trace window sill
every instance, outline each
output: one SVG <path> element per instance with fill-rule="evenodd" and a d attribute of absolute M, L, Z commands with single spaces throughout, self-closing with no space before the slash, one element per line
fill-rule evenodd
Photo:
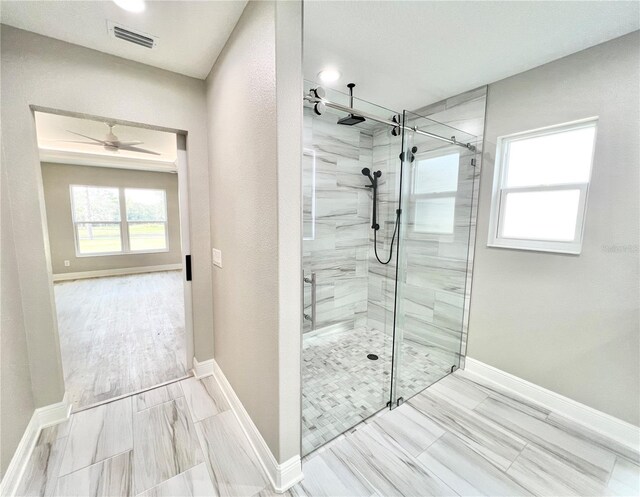
<path fill-rule="evenodd" d="M 171 250 L 167 249 L 165 250 L 143 251 L 130 251 L 126 252 L 106 253 L 84 254 L 76 254 L 76 258 L 99 257 L 125 256 L 136 255 L 146 255 L 150 254 L 167 253 Z"/>
<path fill-rule="evenodd" d="M 548 248 L 542 247 L 520 246 L 510 244 L 500 243 L 487 243 L 486 247 L 491 248 L 505 249 L 535 252 L 554 253 L 568 255 L 581 255 L 581 249 L 579 248 L 574 249 L 566 248 Z"/>

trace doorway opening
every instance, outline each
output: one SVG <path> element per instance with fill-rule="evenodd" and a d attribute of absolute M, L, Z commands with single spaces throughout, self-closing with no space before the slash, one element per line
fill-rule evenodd
<path fill-rule="evenodd" d="M 67 399 L 76 411 L 188 377 L 193 355 L 189 242 L 186 176 L 187 171 L 185 137 L 174 132 L 107 119 L 35 110 L 35 117 L 42 177 L 43 226 L 47 248 Z"/>

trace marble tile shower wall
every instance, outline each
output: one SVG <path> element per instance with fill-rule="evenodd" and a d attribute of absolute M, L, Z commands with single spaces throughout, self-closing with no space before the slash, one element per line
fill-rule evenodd
<path fill-rule="evenodd" d="M 418 114 L 477 136 L 478 152 L 474 155 L 446 144 L 434 146 L 433 140 L 423 146 L 418 139 L 419 152 L 427 150 L 456 150 L 461 152 L 453 235 L 437 236 L 422 233 L 415 229 L 414 220 L 408 215 L 409 222 L 402 227 L 405 266 L 401 297 L 404 317 L 403 326 L 404 339 L 413 340 L 432 347 L 455 361 L 460 350 L 463 362 L 465 352 L 476 223 L 476 217 L 486 96 L 486 86 L 419 110 Z M 386 255 L 391 240 L 399 180 L 396 170 L 399 161 L 387 149 L 391 146 L 399 150 L 399 146 L 385 130 L 374 133 L 373 161 L 375 169 L 389 170 L 388 181 L 381 185 L 380 215 L 388 222 L 382 227 L 378 242 L 378 252 Z M 371 253 L 369 271 L 368 326 L 390 331 L 392 327 L 384 325 L 393 319 L 393 297 L 395 272 L 395 255 L 388 267 L 377 264 Z M 415 207 L 415 203 L 410 196 L 407 208 L 411 212 Z M 469 166 L 470 157 L 476 157 L 476 168 Z M 411 175 L 406 175 L 404 181 L 411 181 Z M 441 135 L 443 130 L 433 129 Z"/>
<path fill-rule="evenodd" d="M 373 249 L 373 232 L 370 228 L 371 196 L 365 185 L 368 181 L 359 173 L 363 167 L 383 171 L 379 183 L 378 221 L 381 227 L 377 239 L 378 254 L 384 261 L 388 256 L 395 219 L 400 178 L 400 164 L 401 138 L 392 136 L 386 126 L 368 128 L 337 126 L 335 114 L 315 116 L 309 108 L 304 111 L 304 224 L 303 265 L 306 276 L 313 271 L 317 276 L 317 329 L 333 325 L 364 326 L 392 333 L 396 267 L 395 252 L 389 265 L 378 264 Z M 418 114 L 477 136 L 476 168 L 467 167 L 471 156 L 462 152 L 456 203 L 454 235 L 436 237 L 419 233 L 411 219 L 402 232 L 406 267 L 403 291 L 404 321 L 404 337 L 433 347 L 447 355 L 465 354 L 476 222 L 476 217 L 486 98 L 486 86 L 417 110 Z M 315 166 L 315 235 L 312 240 L 312 183 L 314 162 Z M 305 313 L 310 315 L 310 286 L 305 284 Z M 429 150 L 447 150 L 448 145 L 435 145 L 431 140 Z M 304 332 L 311 331 L 310 323 L 305 321 Z M 415 208 L 411 201 L 407 209 Z"/>
<path fill-rule="evenodd" d="M 306 277 L 315 272 L 317 281 L 316 314 L 316 330 L 332 326 L 352 328 L 365 325 L 367 308 L 368 236 L 370 217 L 370 195 L 365 186 L 366 182 L 360 171 L 372 165 L 372 135 L 357 127 L 341 126 L 335 124 L 339 116 L 328 112 L 321 116 L 312 115 L 312 110 L 305 108 L 304 119 L 303 188 L 304 195 L 303 208 L 304 229 L 303 254 L 303 268 Z M 311 286 L 305 283 L 304 290 L 305 314 L 311 316 Z M 311 322 L 305 319 L 304 332 L 311 332 Z M 312 199 L 315 190 L 315 207 Z"/>
<path fill-rule="evenodd" d="M 470 203 L 470 212 L 467 255 L 465 263 L 466 269 L 464 277 L 464 291 L 462 295 L 464 299 L 462 315 L 460 358 L 460 367 L 464 368 L 464 360 L 466 353 L 470 303 L 472 288 L 473 267 L 477 224 L 478 196 L 483 153 L 483 143 L 487 94 L 487 85 L 417 110 L 417 113 L 452 127 L 477 136 L 475 160 L 476 158 L 476 166 L 468 171 L 474 176 L 472 183 L 467 177 L 467 185 L 472 185 L 472 192 L 465 197 Z"/>

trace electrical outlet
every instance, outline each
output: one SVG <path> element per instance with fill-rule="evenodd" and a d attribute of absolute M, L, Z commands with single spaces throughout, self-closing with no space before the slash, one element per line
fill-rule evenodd
<path fill-rule="evenodd" d="M 66 267 L 70 267 L 70 265 L 71 265 L 69 260 L 64 260 L 64 266 Z"/>
<path fill-rule="evenodd" d="M 222 255 L 221 250 L 217 249 L 213 248 L 215 249 L 212 249 L 212 261 L 213 265 L 222 268 Z"/>

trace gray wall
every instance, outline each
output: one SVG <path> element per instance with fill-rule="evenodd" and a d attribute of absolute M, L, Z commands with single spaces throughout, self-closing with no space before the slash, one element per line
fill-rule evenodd
<path fill-rule="evenodd" d="M 1 29 L 2 99 L 1 117 L 2 125 L 2 167 L 6 169 L 13 216 L 13 231 L 6 234 L 15 241 L 25 328 L 29 353 L 29 362 L 35 405 L 42 406 L 60 401 L 63 396 L 64 388 L 52 289 L 49 273 L 50 268 L 43 229 L 45 217 L 41 177 L 34 118 L 28 105 L 34 105 L 148 124 L 186 131 L 189 172 L 191 242 L 194 268 L 193 297 L 194 351 L 199 361 L 213 357 L 210 266 L 209 188 L 207 158 L 205 88 L 204 82 L 3 25 Z"/>
<path fill-rule="evenodd" d="M 223 267 L 213 269 L 215 358 L 277 460 L 283 462 L 300 453 L 300 384 L 301 198 L 300 181 L 302 112 L 301 49 L 301 7 L 298 2 L 250 1 L 207 79 L 212 222 L 211 227 L 211 246 L 222 250 Z"/>
<path fill-rule="evenodd" d="M 640 424 L 639 244 L 640 96 L 639 32 L 636 32 L 490 85 L 488 96 L 484 164 L 481 180 L 474 279 L 471 303 L 468 355 L 500 369 L 636 425 Z M 489 214 L 497 138 L 502 135 L 575 120 L 599 115 L 592 181 L 588 196 L 583 248 L 579 256 L 493 248 L 487 248 Z"/>
<path fill-rule="evenodd" d="M 0 479 L 2 479 L 25 429 L 32 415 L 35 406 L 31 385 L 27 344 L 24 326 L 20 287 L 14 241 L 12 235 L 13 228 L 8 186 L 6 179 L 6 169 L 2 167 L 0 202 L 0 291 L 1 298 L 0 319 L 1 332 L 0 337 L 0 438 L 2 442 L 0 453 Z"/>
<path fill-rule="evenodd" d="M 122 169 L 59 164 L 42 163 L 42 171 L 52 269 L 54 275 L 67 273 L 175 264 L 181 263 L 181 250 L 178 187 L 178 174 Z M 166 190 L 169 252 L 141 254 L 127 254 L 107 256 L 77 257 L 75 243 L 71 209 L 70 188 L 72 184 L 99 186 L 151 188 Z M 63 260 L 69 260 L 71 265 L 65 268 Z"/>

